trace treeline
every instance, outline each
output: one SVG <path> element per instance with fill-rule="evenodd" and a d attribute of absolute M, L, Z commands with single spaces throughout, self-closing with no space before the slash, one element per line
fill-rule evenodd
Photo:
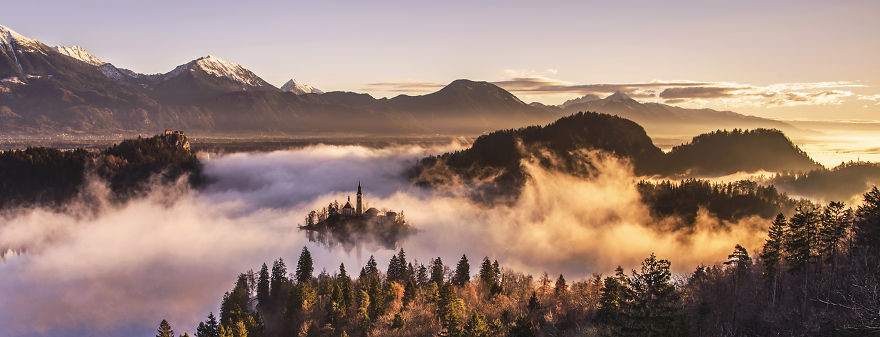
<path fill-rule="evenodd" d="M 642 200 L 649 208 L 652 216 L 657 219 L 668 217 L 677 217 L 684 221 L 674 223 L 681 226 L 694 224 L 700 208 L 705 209 L 709 214 L 722 220 L 734 221 L 751 216 L 758 216 L 769 219 L 780 212 L 786 212 L 792 210 L 800 202 L 793 200 L 772 186 L 764 186 L 752 181 L 744 180 L 731 183 L 713 183 L 703 180 L 689 179 L 676 183 L 669 181 L 663 181 L 656 183 L 645 181 L 639 182 L 637 186 Z"/>
<path fill-rule="evenodd" d="M 71 199 L 78 193 L 84 182 L 84 171 L 92 155 L 85 150 L 63 151 L 52 148 L 37 147 L 23 150 L 0 151 L 0 209 L 21 206 L 35 205 L 58 206 L 67 200 Z"/>
<path fill-rule="evenodd" d="M 776 186 L 790 193 L 815 199 L 834 200 L 849 200 L 859 195 L 872 185 L 880 183 L 880 163 L 862 162 L 854 162 L 850 161 L 839 165 L 831 169 L 822 168 L 799 174 L 795 173 L 789 173 L 777 174 L 770 182 Z"/>
<path fill-rule="evenodd" d="M 0 152 L 0 209 L 18 206 L 38 206 L 59 207 L 76 196 L 84 188 L 87 175 L 93 173 L 97 176 L 108 181 L 114 197 L 121 201 L 146 192 L 153 176 L 159 175 L 163 182 L 173 181 L 186 174 L 193 185 L 201 185 L 204 181 L 201 164 L 189 147 L 189 142 L 183 134 L 174 134 L 128 140 L 98 153 L 91 153 L 81 149 L 67 151 L 40 147 Z"/>
<path fill-rule="evenodd" d="M 838 201 L 823 207 L 800 205 L 788 219 L 780 213 L 770 225 L 767 239 L 757 257 L 750 257 L 745 249 L 738 246 L 725 267 L 698 268 L 691 276 L 683 290 L 686 296 L 692 333 L 704 335 L 789 335 L 860 336 L 880 334 L 880 276 L 877 272 L 880 254 L 880 191 L 875 187 L 864 195 L 863 203 L 854 211 Z"/>
<path fill-rule="evenodd" d="M 224 294 L 218 317 L 211 313 L 196 329 L 196 337 L 293 336 L 615 336 L 735 336 L 739 335 L 786 336 L 816 335 L 859 336 L 880 333 L 880 275 L 876 272 L 880 256 L 880 191 L 876 187 L 864 195 L 864 202 L 855 211 L 836 201 L 824 207 L 800 205 L 788 219 L 780 213 L 769 227 L 768 238 L 757 256 L 750 256 L 747 249 L 737 244 L 725 263 L 699 267 L 687 276 L 673 282 L 669 261 L 651 255 L 629 274 L 618 266 L 616 273 L 605 277 L 596 274 L 585 280 L 570 283 L 561 275 L 553 281 L 546 273 L 536 280 L 532 276 L 501 268 L 497 262 L 485 257 L 474 275 L 466 255 L 451 269 L 438 257 L 426 265 L 408 260 L 402 248 L 391 260 L 384 274 L 372 256 L 354 279 L 342 264 L 333 275 L 323 271 L 315 277 L 310 252 L 304 247 L 293 273 L 289 273 L 282 258 L 273 263 L 271 270 L 265 263 L 258 273 L 241 274 L 232 291 Z M 158 336 L 169 336 L 170 326 L 163 320 Z"/>

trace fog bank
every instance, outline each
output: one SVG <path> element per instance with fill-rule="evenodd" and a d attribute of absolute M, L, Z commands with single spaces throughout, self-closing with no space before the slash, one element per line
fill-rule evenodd
<path fill-rule="evenodd" d="M 651 252 L 671 260 L 674 271 L 685 272 L 702 263 L 721 262 L 738 242 L 751 250 L 762 243 L 764 219 L 748 219 L 720 230 L 716 220 L 704 214 L 699 217 L 697 229 L 691 234 L 657 232 L 648 225 L 654 221 L 640 200 L 629 163 L 595 153 L 584 153 L 598 169 L 594 178 L 587 180 L 545 170 L 530 162 L 522 163 L 532 177 L 515 204 L 490 206 L 473 203 L 460 191 L 431 191 L 410 185 L 402 173 L 424 155 L 460 148 L 461 143 L 440 147 L 402 146 L 378 149 L 355 146 L 314 146 L 288 151 L 203 156 L 206 173 L 214 182 L 202 191 L 191 191 L 184 183 L 157 188 L 147 197 L 119 206 L 104 205 L 96 215 L 84 215 L 73 207 L 64 213 L 32 208 L 2 215 L 0 222 L 0 249 L 23 248 L 28 253 L 8 257 L 0 266 L 0 336 L 50 335 L 152 335 L 160 319 L 168 319 L 177 332 L 191 331 L 211 311 L 217 312 L 222 293 L 232 287 L 236 275 L 282 256 L 292 271 L 302 245 L 310 246 L 318 273 L 323 267 L 332 272 L 344 261 L 349 270 L 358 270 L 373 253 L 384 270 L 393 251 L 367 244 L 354 249 L 328 248 L 308 242 L 298 228 L 308 211 L 354 195 L 358 180 L 362 181 L 368 206 L 404 211 L 406 218 L 419 232 L 400 242 L 409 258 L 425 262 L 440 255 L 447 264 L 454 264 L 463 253 L 468 254 L 474 274 L 483 255 L 499 260 L 502 266 L 532 273 L 564 274 L 569 281 L 597 272 L 609 272 L 619 265 L 632 268 Z M 107 197 L 101 182 L 90 183 L 89 194 L 99 199 Z"/>

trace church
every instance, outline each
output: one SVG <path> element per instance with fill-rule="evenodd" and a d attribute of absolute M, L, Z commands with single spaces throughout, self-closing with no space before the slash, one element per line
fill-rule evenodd
<path fill-rule="evenodd" d="M 384 213 L 375 208 L 371 208 L 364 210 L 364 199 L 361 182 L 358 182 L 355 207 L 351 205 L 350 195 L 344 205 L 340 210 L 338 214 L 343 217 L 353 217 L 376 218 L 384 217 L 384 219 L 394 221 L 397 217 L 397 213 L 389 211 Z M 335 210 L 331 209 L 331 213 Z"/>

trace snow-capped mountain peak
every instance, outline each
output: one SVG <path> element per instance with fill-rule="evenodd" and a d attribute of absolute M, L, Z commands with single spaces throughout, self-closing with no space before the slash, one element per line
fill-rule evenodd
<path fill-rule="evenodd" d="M 214 56 L 209 55 L 205 57 L 202 57 L 182 66 L 183 67 L 190 70 L 197 69 L 201 70 L 211 75 L 218 77 L 224 77 L 237 82 L 255 87 L 265 86 L 265 82 L 251 71 L 236 63 L 226 61 Z"/>
<path fill-rule="evenodd" d="M 601 98 L 600 97 L 594 94 L 586 94 L 586 95 L 572 99 L 566 101 L 559 106 L 564 109 L 572 105 L 594 101 L 598 100 Z"/>
<path fill-rule="evenodd" d="M 53 48 L 62 54 L 76 59 L 89 64 L 96 66 L 100 66 L 106 63 L 90 53 L 80 46 L 75 45 L 73 46 L 57 46 Z"/>
<path fill-rule="evenodd" d="M 26 37 L 5 26 L 0 25 L 0 43 L 7 47 L 11 47 L 12 42 L 16 42 L 22 45 L 37 45 L 40 43 L 38 41 Z"/>
<path fill-rule="evenodd" d="M 286 92 L 291 92 L 298 95 L 310 93 L 321 94 L 324 92 L 309 85 L 304 84 L 299 82 L 294 79 L 290 79 L 281 87 L 281 91 Z"/>
<path fill-rule="evenodd" d="M 626 101 L 633 100 L 632 98 L 625 93 L 621 91 L 618 91 L 604 98 L 604 100 L 609 101 Z"/>

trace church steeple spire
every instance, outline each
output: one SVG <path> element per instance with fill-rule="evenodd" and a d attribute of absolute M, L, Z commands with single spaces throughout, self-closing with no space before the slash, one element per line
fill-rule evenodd
<path fill-rule="evenodd" d="M 363 206 L 362 189 L 360 180 L 359 179 L 358 185 L 356 205 L 356 214 L 361 215 L 363 214 Z"/>

